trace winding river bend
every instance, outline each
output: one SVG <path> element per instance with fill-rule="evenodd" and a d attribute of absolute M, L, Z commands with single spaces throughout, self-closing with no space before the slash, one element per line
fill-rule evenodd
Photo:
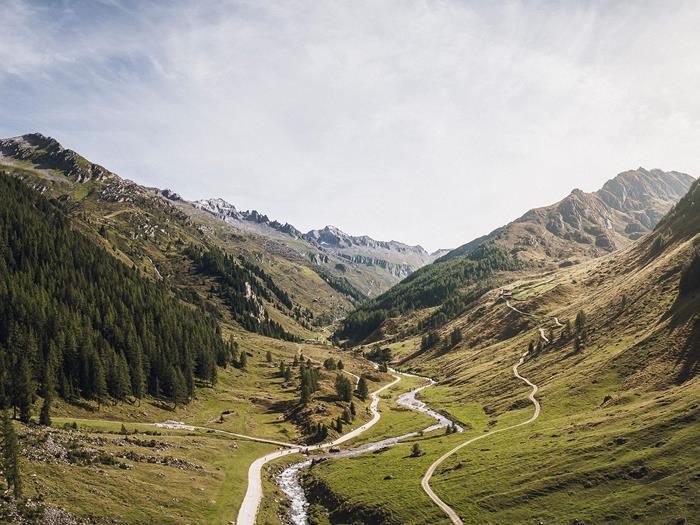
<path fill-rule="evenodd" d="M 400 372 L 390 369 L 391 372 L 400 376 L 425 379 L 428 383 L 398 396 L 396 400 L 398 404 L 415 411 L 423 413 L 433 418 L 436 422 L 425 429 L 363 445 L 338 452 L 319 456 L 329 459 L 347 458 L 396 444 L 402 440 L 418 435 L 422 432 L 431 432 L 454 424 L 458 432 L 464 431 L 461 427 L 443 415 L 431 409 L 423 402 L 417 399 L 416 395 L 421 391 L 436 384 L 431 378 Z M 277 476 L 276 480 L 278 485 L 290 500 L 290 521 L 295 525 L 308 525 L 308 510 L 309 504 L 300 481 L 300 472 L 312 465 L 312 460 L 304 460 L 288 467 Z M 375 411 L 376 404 L 372 403 Z M 378 403 L 378 396 L 374 399 Z M 379 414 L 377 410 L 375 417 Z"/>

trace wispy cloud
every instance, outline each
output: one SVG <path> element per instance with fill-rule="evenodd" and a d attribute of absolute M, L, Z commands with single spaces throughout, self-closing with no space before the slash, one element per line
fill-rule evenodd
<path fill-rule="evenodd" d="M 675 2 L 673 11 L 661 2 L 590 3 L 401 1 L 181 2 L 35 2 L 11 0 L 3 5 L 3 31 L 0 37 L 0 132 L 3 136 L 36 130 L 49 134 L 125 176 L 149 184 L 173 188 L 191 198 L 222 196 L 242 207 L 255 207 L 307 229 L 329 221 L 350 232 L 422 243 L 428 247 L 455 246 L 511 219 L 529 207 L 554 201 L 575 186 L 592 189 L 617 172 L 640 165 L 699 173 L 700 115 L 699 4 Z"/>

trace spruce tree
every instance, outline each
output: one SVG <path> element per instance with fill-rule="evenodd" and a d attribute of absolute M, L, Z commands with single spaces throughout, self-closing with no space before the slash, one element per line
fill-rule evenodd
<path fill-rule="evenodd" d="M 347 377 L 342 374 L 336 374 L 335 386 L 336 394 L 339 400 L 342 401 L 348 402 L 352 400 L 352 390 L 353 390 L 351 381 Z"/>
<path fill-rule="evenodd" d="M 39 423 L 46 426 L 51 426 L 51 420 L 50 413 L 54 392 L 53 365 L 51 360 L 49 360 L 45 367 L 42 389 L 43 402 L 40 414 Z"/>
<path fill-rule="evenodd" d="M 13 400 L 13 404 L 19 411 L 19 419 L 26 424 L 30 421 L 34 390 L 34 385 L 31 371 L 26 354 L 18 354 L 16 358 L 14 370 Z"/>
<path fill-rule="evenodd" d="M 247 368 L 248 358 L 246 351 L 241 351 L 239 361 L 239 368 L 244 370 Z"/>
<path fill-rule="evenodd" d="M 8 489 L 12 489 L 14 497 L 17 501 L 22 498 L 22 487 L 19 460 L 19 442 L 12 422 L 7 411 L 3 410 L 2 415 L 2 468 Z"/>
<path fill-rule="evenodd" d="M 362 376 L 359 381 L 357 387 L 357 391 L 356 391 L 359 398 L 363 401 L 367 399 L 368 393 L 368 387 L 367 382 L 364 376 Z"/>
<path fill-rule="evenodd" d="M 415 442 L 412 447 L 412 451 L 411 456 L 414 457 L 418 457 L 423 455 L 419 442 Z"/>
<path fill-rule="evenodd" d="M 300 401 L 302 405 L 306 405 L 310 402 L 311 398 L 311 389 L 307 382 L 303 382 L 302 387 L 301 385 Z"/>
<path fill-rule="evenodd" d="M 272 363 L 273 361 L 273 357 L 271 351 L 268 350 L 266 354 L 266 360 L 268 363 Z"/>

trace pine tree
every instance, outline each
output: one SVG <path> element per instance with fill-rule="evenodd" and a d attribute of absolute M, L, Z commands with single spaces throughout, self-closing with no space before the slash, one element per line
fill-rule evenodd
<path fill-rule="evenodd" d="M 266 360 L 268 363 L 272 363 L 273 361 L 273 357 L 271 351 L 268 350 L 266 354 Z"/>
<path fill-rule="evenodd" d="M 564 328 L 561 335 L 561 340 L 564 342 L 569 341 L 571 338 L 573 333 L 573 329 L 572 324 L 570 319 L 566 321 Z"/>
<path fill-rule="evenodd" d="M 34 385 L 31 370 L 27 358 L 25 354 L 16 355 L 16 361 L 14 374 L 13 397 L 13 404 L 19 411 L 19 419 L 26 424 L 30 421 L 34 390 Z"/>
<path fill-rule="evenodd" d="M 343 431 L 343 421 L 339 415 L 336 420 L 336 430 L 338 433 L 342 433 Z"/>
<path fill-rule="evenodd" d="M 352 416 L 352 418 L 353 420 L 356 416 L 356 407 L 354 403 L 354 402 L 351 401 L 350 406 L 350 412 Z"/>
<path fill-rule="evenodd" d="M 575 321 L 575 325 L 577 334 L 581 335 L 585 334 L 587 318 L 585 312 L 582 310 L 578 312 Z"/>
<path fill-rule="evenodd" d="M 92 381 L 94 386 L 94 395 L 98 405 L 98 410 L 101 406 L 107 399 L 107 385 L 104 367 L 103 367 L 102 362 L 96 355 L 94 366 L 92 369 L 93 377 Z"/>
<path fill-rule="evenodd" d="M 454 328 L 451 333 L 450 336 L 450 346 L 453 347 L 457 345 L 462 339 L 462 333 L 460 329 L 458 328 Z"/>
<path fill-rule="evenodd" d="M 284 361 L 280 361 L 279 368 L 279 373 L 280 377 L 284 378 L 285 377 L 286 367 Z"/>
<path fill-rule="evenodd" d="M 300 400 L 300 401 L 302 405 L 306 405 L 310 402 L 311 398 L 311 390 L 310 386 L 306 383 L 304 382 L 301 387 Z"/>
<path fill-rule="evenodd" d="M 337 369 L 340 370 L 344 370 L 344 364 L 342 360 L 338 360 L 337 365 Z"/>
<path fill-rule="evenodd" d="M 173 390 L 172 399 L 175 404 L 175 406 L 187 404 L 188 400 L 187 387 L 186 389 L 185 379 L 181 371 L 179 369 L 175 371 L 175 380 L 173 386 Z"/>
<path fill-rule="evenodd" d="M 352 420 L 352 416 L 348 408 L 344 408 L 342 419 L 347 423 L 350 423 Z"/>
<path fill-rule="evenodd" d="M 335 386 L 336 394 L 340 401 L 350 402 L 352 399 L 352 390 L 353 390 L 351 381 L 343 374 L 336 374 Z"/>
<path fill-rule="evenodd" d="M 357 391 L 356 391 L 359 398 L 363 401 L 367 399 L 368 393 L 368 387 L 367 382 L 364 376 L 362 376 L 359 381 L 357 387 Z"/>
<path fill-rule="evenodd" d="M 420 446 L 418 442 L 415 442 L 412 447 L 412 451 L 411 456 L 414 457 L 418 457 L 423 455 L 423 453 Z"/>
<path fill-rule="evenodd" d="M 295 354 L 294 357 L 293 361 L 293 365 L 292 366 L 296 368 L 297 367 L 299 366 L 299 360 L 298 355 Z"/>
<path fill-rule="evenodd" d="M 22 497 L 22 486 L 19 461 L 19 442 L 12 422 L 7 411 L 3 410 L 2 415 L 2 468 L 8 489 L 13 489 L 14 498 L 19 501 Z"/>
<path fill-rule="evenodd" d="M 40 414 L 39 423 L 45 426 L 51 426 L 51 420 L 50 413 L 54 392 L 53 365 L 52 360 L 48 360 L 47 364 L 45 367 L 42 389 L 43 402 Z"/>
<path fill-rule="evenodd" d="M 246 351 L 241 351 L 239 361 L 239 368 L 243 370 L 247 369 L 248 357 Z"/>

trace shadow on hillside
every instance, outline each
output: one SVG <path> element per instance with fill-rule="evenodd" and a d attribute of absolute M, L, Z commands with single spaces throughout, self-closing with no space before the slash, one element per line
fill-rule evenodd
<path fill-rule="evenodd" d="M 681 369 L 674 381 L 678 384 L 681 384 L 697 375 L 700 371 L 700 313 L 700 294 L 696 293 L 689 296 L 679 295 L 664 317 L 669 320 L 671 331 L 680 331 L 684 343 L 675 356 L 677 362 L 681 364 Z"/>
<path fill-rule="evenodd" d="M 682 383 L 696 376 L 700 370 L 700 315 L 695 320 L 686 343 L 679 356 L 679 361 L 683 364 L 677 378 L 677 382 Z"/>

